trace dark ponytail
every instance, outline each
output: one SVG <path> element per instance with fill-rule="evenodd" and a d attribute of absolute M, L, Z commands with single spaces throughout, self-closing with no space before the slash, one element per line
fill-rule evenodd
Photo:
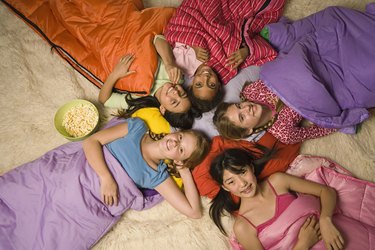
<path fill-rule="evenodd" d="M 130 118 L 134 113 L 140 109 L 153 107 L 158 108 L 160 107 L 160 104 L 158 100 L 153 96 L 146 96 L 137 98 L 133 98 L 130 94 L 125 94 L 125 99 L 129 107 L 125 110 L 121 110 L 118 112 L 120 117 L 126 118 Z"/>
<path fill-rule="evenodd" d="M 224 214 L 224 211 L 231 213 L 238 210 L 241 202 L 235 203 L 230 193 L 221 187 L 218 193 L 215 197 L 211 202 L 211 205 L 209 209 L 209 215 L 216 225 L 224 235 L 228 235 L 227 234 L 222 224 L 221 218 Z"/>
<path fill-rule="evenodd" d="M 169 122 L 171 126 L 182 129 L 187 130 L 192 128 L 194 121 L 195 118 L 198 118 L 202 116 L 201 112 L 193 105 L 191 105 L 191 107 L 187 112 L 183 113 L 174 113 L 167 110 L 165 111 L 164 115 L 165 119 Z"/>
<path fill-rule="evenodd" d="M 127 118 L 131 117 L 134 113 L 140 109 L 154 107 L 159 109 L 160 103 L 155 96 L 146 96 L 137 98 L 133 98 L 128 94 L 124 97 L 129 106 L 126 110 L 121 110 L 117 113 L 119 117 Z M 195 118 L 201 117 L 201 112 L 196 108 L 192 106 L 187 112 L 183 113 L 173 113 L 169 111 L 165 110 L 164 118 L 168 121 L 170 125 L 176 128 L 185 129 L 191 129 Z"/>

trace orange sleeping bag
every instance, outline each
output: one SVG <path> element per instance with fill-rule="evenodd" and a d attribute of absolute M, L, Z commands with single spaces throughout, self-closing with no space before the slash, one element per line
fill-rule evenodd
<path fill-rule="evenodd" d="M 157 53 L 153 45 L 154 34 L 161 34 L 169 19 L 174 14 L 175 8 L 163 7 L 145 9 L 141 0 L 59 0 L 8 0 L 3 2 L 44 38 L 65 60 L 94 84 L 100 88 L 107 77 L 122 56 L 128 53 L 134 54 L 135 58 L 130 69 L 137 72 L 122 79 L 116 83 L 115 88 L 121 91 L 126 91 L 143 95 L 148 95 L 153 85 L 155 75 L 158 65 Z"/>

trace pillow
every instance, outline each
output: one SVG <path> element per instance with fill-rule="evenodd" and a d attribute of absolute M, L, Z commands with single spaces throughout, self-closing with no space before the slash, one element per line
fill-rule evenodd
<path fill-rule="evenodd" d="M 201 196 L 206 196 L 210 198 L 214 198 L 219 190 L 219 185 L 212 178 L 209 173 L 211 163 L 214 158 L 226 149 L 233 148 L 239 148 L 249 150 L 257 150 L 254 143 L 243 140 L 229 140 L 219 136 L 213 138 L 210 151 L 202 163 L 195 167 L 192 173 L 199 192 Z M 266 132 L 258 142 L 260 144 L 266 147 L 271 148 L 276 143 L 277 152 L 273 159 L 268 162 L 261 173 L 260 178 L 264 178 L 276 172 L 280 171 L 285 172 L 289 165 L 299 153 L 300 143 L 296 144 L 288 145 L 277 142 L 276 138 Z"/>
<path fill-rule="evenodd" d="M 286 173 L 300 177 L 305 178 L 305 176 L 309 174 L 317 168 L 322 167 L 333 169 L 336 172 L 346 175 L 352 176 L 352 173 L 341 166 L 335 162 L 323 157 L 318 156 L 302 155 L 298 155 L 293 161 L 290 165 L 286 172 Z"/>
<path fill-rule="evenodd" d="M 89 80 L 97 78 L 95 83 L 99 88 L 123 55 L 130 53 L 136 55 L 130 69 L 137 72 L 117 81 L 115 86 L 117 90 L 137 93 L 141 95 L 149 95 L 154 82 L 154 78 L 158 65 L 158 59 L 156 50 L 153 44 L 153 39 L 156 34 L 161 34 L 169 19 L 174 13 L 175 9 L 164 7 L 143 9 L 142 0 L 112 0 L 106 1 L 94 0 L 73 0 L 69 1 L 50 1 L 52 12 L 56 20 L 52 25 L 52 30 L 48 28 L 44 31 L 49 38 L 64 50 L 64 59 L 68 60 L 70 64 L 83 74 L 89 75 Z"/>

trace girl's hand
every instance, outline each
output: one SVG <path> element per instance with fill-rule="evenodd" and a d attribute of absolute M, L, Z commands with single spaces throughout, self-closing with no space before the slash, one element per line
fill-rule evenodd
<path fill-rule="evenodd" d="M 209 52 L 207 50 L 200 47 L 198 47 L 192 46 L 192 47 L 195 52 L 197 60 L 201 61 L 202 62 L 207 62 L 210 56 Z"/>
<path fill-rule="evenodd" d="M 175 163 L 176 168 L 179 173 L 181 177 L 182 178 L 187 175 L 190 175 L 191 177 L 191 173 L 190 169 L 184 166 L 183 163 L 177 164 Z"/>
<path fill-rule="evenodd" d="M 249 49 L 246 45 L 245 47 L 239 49 L 233 53 L 228 57 L 226 61 L 226 65 L 227 67 L 229 66 L 233 69 L 238 67 L 241 63 L 245 61 L 245 60 L 249 54 Z"/>
<path fill-rule="evenodd" d="M 184 167 L 184 165 L 176 165 L 176 169 L 180 172 L 188 170 L 189 172 L 189 169 Z"/>
<path fill-rule="evenodd" d="M 175 84 L 178 84 L 182 76 L 182 74 L 181 69 L 174 64 L 166 64 L 165 67 L 170 81 Z"/>
<path fill-rule="evenodd" d="M 123 78 L 124 77 L 133 73 L 135 73 L 135 71 L 129 71 L 129 67 L 130 67 L 135 58 L 134 55 L 130 54 L 124 55 L 126 56 L 121 57 L 119 61 L 113 70 L 111 74 L 117 79 Z"/>
<path fill-rule="evenodd" d="M 101 179 L 101 193 L 102 199 L 105 204 L 109 206 L 116 205 L 117 207 L 118 203 L 118 186 L 116 182 L 112 176 L 110 175 L 107 176 L 102 178 Z"/>
<path fill-rule="evenodd" d="M 309 249 L 322 239 L 321 235 L 320 230 L 319 224 L 315 216 L 311 216 L 307 218 L 305 222 L 300 229 L 298 236 L 298 240 L 296 245 L 294 248 L 295 250 L 298 249 Z"/>
<path fill-rule="evenodd" d="M 301 127 L 310 127 L 314 126 L 314 123 L 306 119 L 302 119 L 301 123 L 300 124 Z"/>
<path fill-rule="evenodd" d="M 332 250 L 344 249 L 344 240 L 341 234 L 333 224 L 330 218 L 326 217 L 328 218 L 320 218 L 320 222 L 319 220 L 320 226 L 321 234 L 324 241 L 327 249 L 334 249 Z"/>

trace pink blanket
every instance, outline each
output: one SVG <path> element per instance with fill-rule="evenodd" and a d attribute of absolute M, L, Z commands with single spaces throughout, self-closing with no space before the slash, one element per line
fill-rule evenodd
<path fill-rule="evenodd" d="M 345 242 L 345 249 L 374 249 L 375 235 L 375 205 L 375 184 L 338 172 L 341 166 L 323 166 L 317 168 L 305 176 L 304 178 L 330 186 L 336 189 L 338 196 L 338 201 L 336 211 L 333 217 L 333 221 L 343 235 Z M 319 216 L 320 208 L 320 203 L 318 198 L 308 195 L 299 195 L 275 222 L 260 232 L 258 236 L 265 250 L 266 249 L 289 249 L 295 244 L 300 228 L 307 218 L 309 216 L 313 214 Z M 325 249 L 324 242 L 320 241 L 311 249 Z M 234 248 L 241 249 L 241 248 L 232 238 L 232 244 Z M 307 165 L 311 163 L 311 159 L 307 157 L 307 161 Z M 328 161 L 321 161 L 325 165 Z M 302 159 L 299 164 L 304 164 Z"/>
<path fill-rule="evenodd" d="M 224 0 L 185 0 L 177 9 L 175 14 L 170 20 L 166 28 L 165 35 L 167 39 L 172 45 L 176 42 L 184 43 L 190 46 L 198 46 L 210 50 L 210 59 L 208 63 L 218 74 L 224 85 L 237 74 L 238 70 L 225 67 L 227 57 L 239 49 L 243 36 L 250 50 L 250 56 L 241 64 L 240 68 L 244 68 L 251 65 L 260 65 L 274 59 L 277 54 L 273 48 L 261 37 L 258 34 L 265 25 L 270 23 L 275 22 L 279 19 L 285 0 L 279 0 L 271 1 L 266 8 L 258 13 L 265 1 L 256 1 L 240 0 L 236 1 Z"/>

